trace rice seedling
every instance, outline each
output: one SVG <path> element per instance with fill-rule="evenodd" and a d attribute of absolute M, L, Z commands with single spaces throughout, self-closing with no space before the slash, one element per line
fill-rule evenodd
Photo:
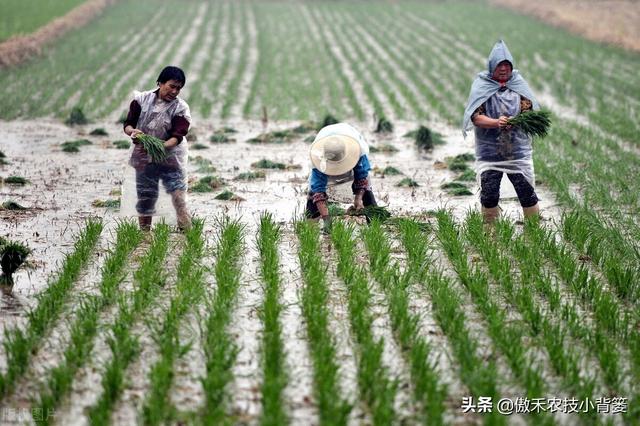
<path fill-rule="evenodd" d="M 95 207 L 105 208 L 118 209 L 120 208 L 120 199 L 109 199 L 105 200 L 97 199 L 92 202 L 92 206 Z"/>
<path fill-rule="evenodd" d="M 6 158 L 6 154 L 2 151 L 0 149 L 0 158 Z"/>
<path fill-rule="evenodd" d="M 36 351 L 42 339 L 60 315 L 71 287 L 78 277 L 82 269 L 86 266 L 98 240 L 103 227 L 102 222 L 90 219 L 75 241 L 74 250 L 66 255 L 61 268 L 55 275 L 51 277 L 48 286 L 38 296 L 38 303 L 27 315 L 28 320 L 25 328 L 5 328 L 5 346 L 8 367 L 5 373 L 0 374 L 0 396 L 4 396 L 13 391 L 16 381 L 25 373 L 31 357 Z"/>
<path fill-rule="evenodd" d="M 129 149 L 131 145 L 131 142 L 128 140 L 117 140 L 113 142 L 113 146 L 117 149 Z"/>
<path fill-rule="evenodd" d="M 528 111 L 524 111 L 508 120 L 508 124 L 514 126 L 528 135 L 534 137 L 543 138 L 547 136 L 551 123 L 550 119 L 551 115 L 550 111 L 546 110 L 532 110 Z"/>
<path fill-rule="evenodd" d="M 118 293 L 118 287 L 125 275 L 125 267 L 131 253 L 141 240 L 142 234 L 136 225 L 131 222 L 121 222 L 117 228 L 115 246 L 110 252 L 101 270 L 100 294 L 96 296 L 87 296 L 81 303 L 75 315 L 75 319 L 70 328 L 70 345 L 65 349 L 62 362 L 47 372 L 47 379 L 37 397 L 32 402 L 45 413 L 54 412 L 57 405 L 71 389 L 75 373 L 89 360 L 98 328 L 99 313 L 114 303 Z M 41 424 L 49 424 L 54 420 L 54 416 L 40 417 L 33 411 L 34 422 Z"/>
<path fill-rule="evenodd" d="M 164 146 L 164 141 L 153 136 L 145 134 L 137 134 L 136 139 L 141 143 L 144 150 L 149 156 L 152 162 L 159 164 L 164 162 L 167 157 L 167 153 Z"/>
<path fill-rule="evenodd" d="M 476 173 L 471 169 L 466 169 L 460 174 L 456 177 L 454 181 L 463 182 L 475 182 L 476 180 Z"/>
<path fill-rule="evenodd" d="M 8 160 L 7 161 L 6 156 L 3 151 L 0 150 L 0 166 L 2 165 L 6 165 L 10 164 Z"/>
<path fill-rule="evenodd" d="M 467 187 L 464 183 L 457 182 L 448 182 L 441 185 L 441 189 L 444 189 L 448 194 L 456 196 L 460 196 L 473 195 L 473 194 Z"/>
<path fill-rule="evenodd" d="M 405 174 L 398 169 L 392 166 L 387 166 L 383 169 L 380 169 L 376 167 L 374 169 L 374 173 L 377 174 L 381 175 L 383 177 L 388 175 L 393 176 L 401 175 Z"/>
<path fill-rule="evenodd" d="M 93 129 L 89 134 L 93 136 L 108 136 L 108 132 L 103 128 L 95 128 L 97 129 Z"/>
<path fill-rule="evenodd" d="M 224 190 L 224 191 L 214 197 L 215 199 L 219 200 L 230 201 L 228 200 L 235 201 L 244 201 L 244 198 L 241 197 L 235 194 L 231 191 L 227 189 Z"/>
<path fill-rule="evenodd" d="M 408 132 L 403 136 L 409 138 L 414 138 L 416 146 L 420 149 L 429 150 L 433 149 L 435 145 L 441 145 L 446 143 L 443 137 L 438 133 L 432 130 L 425 126 L 421 125 L 418 129 Z"/>
<path fill-rule="evenodd" d="M 12 176 L 9 176 L 5 178 L 4 178 L 3 182 L 7 184 L 14 185 L 24 185 L 28 183 L 29 182 L 26 178 L 19 176 L 14 176 L 16 175 Z"/>
<path fill-rule="evenodd" d="M 382 206 L 377 206 L 369 205 L 371 206 L 366 206 L 361 210 L 355 210 L 352 205 L 344 214 L 351 216 L 365 216 L 368 222 L 375 220 L 380 222 L 384 222 L 391 217 L 391 214 L 386 207 Z"/>
<path fill-rule="evenodd" d="M 210 136 L 209 140 L 210 142 L 215 144 L 222 143 L 231 143 L 236 142 L 236 139 L 234 138 L 229 137 L 226 133 L 214 133 L 214 134 Z"/>
<path fill-rule="evenodd" d="M 89 422 L 93 425 L 109 425 L 112 409 L 124 389 L 126 369 L 140 352 L 140 343 L 138 339 L 132 332 L 133 325 L 152 304 L 166 281 L 166 276 L 164 270 L 165 259 L 167 255 L 170 229 L 168 225 L 161 223 L 154 227 L 151 244 L 133 275 L 135 284 L 133 293 L 128 297 L 115 293 L 112 286 L 108 287 L 104 294 L 115 297 L 118 303 L 118 307 L 114 322 L 111 324 L 107 341 L 112 357 L 105 368 L 101 378 L 102 392 L 97 399 L 96 403 L 87 410 Z"/>
<path fill-rule="evenodd" d="M 374 146 L 370 146 L 369 149 L 371 153 L 394 153 L 400 151 L 396 147 L 390 144 L 379 144 L 381 145 Z"/>
<path fill-rule="evenodd" d="M 268 133 L 264 133 L 257 136 L 248 140 L 247 139 L 247 143 L 254 144 L 261 144 L 265 143 L 276 144 L 280 144 L 292 142 L 297 137 L 297 133 L 290 130 L 277 130 Z"/>
<path fill-rule="evenodd" d="M 392 133 L 394 129 L 393 123 L 384 117 L 381 117 L 378 121 L 376 126 L 375 133 Z"/>
<path fill-rule="evenodd" d="M 78 140 L 68 141 L 61 144 L 63 153 L 64 152 L 73 153 L 79 152 L 80 148 L 80 147 L 94 144 L 90 141 L 85 139 L 82 139 Z"/>
<path fill-rule="evenodd" d="M 234 177 L 234 180 L 239 181 L 252 181 L 260 179 L 264 179 L 266 176 L 265 172 L 258 170 L 259 171 L 255 171 L 243 172 L 238 175 Z"/>
<path fill-rule="evenodd" d="M 306 327 L 313 366 L 314 395 L 318 408 L 320 425 L 346 425 L 351 408 L 351 404 L 344 398 L 339 385 L 339 373 L 340 367 L 336 358 L 336 346 L 329 328 L 328 291 L 326 271 L 326 267 L 322 260 L 318 226 L 302 219 L 294 224 L 299 243 L 298 256 L 300 263 L 304 285 L 301 291 L 301 305 Z"/>
<path fill-rule="evenodd" d="M 283 163 L 278 162 L 274 162 L 270 160 L 264 159 L 262 159 L 258 161 L 251 164 L 251 167 L 261 169 L 274 169 L 285 170 L 288 166 Z"/>
<path fill-rule="evenodd" d="M 319 128 L 318 123 L 316 123 L 312 121 L 305 121 L 290 130 L 292 132 L 298 134 L 303 134 L 316 131 L 320 129 Z"/>
<path fill-rule="evenodd" d="M 260 268 L 262 279 L 265 284 L 265 296 L 261 314 L 264 326 L 262 349 L 263 381 L 261 388 L 263 409 L 261 417 L 261 424 L 278 426 L 288 422 L 284 407 L 283 391 L 287 382 L 287 375 L 284 360 L 284 348 L 279 317 L 283 307 L 278 300 L 280 292 L 279 259 L 277 247 L 281 232 L 280 228 L 273 220 L 271 214 L 265 213 L 260 218 L 260 225 L 257 244 L 261 262 Z"/>
<path fill-rule="evenodd" d="M 220 177 L 212 175 L 208 175 L 201 178 L 193 185 L 188 188 L 190 192 L 204 193 L 208 192 L 212 192 L 216 189 L 223 187 L 225 185 L 225 181 Z"/>
<path fill-rule="evenodd" d="M 326 127 L 326 126 L 339 123 L 339 120 L 336 118 L 331 114 L 326 114 L 322 120 L 320 128 Z"/>
<path fill-rule="evenodd" d="M 353 228 L 341 222 L 336 222 L 331 231 L 331 238 L 338 255 L 337 275 L 343 280 L 347 288 L 349 317 L 354 336 L 358 346 L 358 375 L 358 386 L 361 397 L 368 405 L 371 411 L 374 424 L 383 425 L 391 424 L 396 415 L 393 404 L 397 389 L 397 382 L 390 378 L 388 368 L 382 363 L 383 340 L 375 338 L 372 333 L 373 318 L 370 311 L 371 294 L 366 273 L 357 264 L 355 260 L 355 242 L 353 238 Z"/>
<path fill-rule="evenodd" d="M 7 200 L 2 203 L 1 208 L 5 210 L 13 210 L 15 211 L 26 210 L 27 208 L 21 205 L 17 202 L 13 200 Z"/>
<path fill-rule="evenodd" d="M 338 203 L 333 202 L 329 202 L 327 205 L 328 210 L 331 217 L 338 217 L 343 216 L 346 214 L 346 210 Z"/>
<path fill-rule="evenodd" d="M 216 425 L 230 422 L 225 411 L 229 397 L 225 389 L 227 385 L 233 378 L 232 369 L 238 350 L 233 339 L 226 330 L 231 318 L 231 311 L 235 302 L 240 281 L 242 275 L 240 263 L 244 252 L 243 241 L 245 232 L 240 222 L 224 219 L 220 225 L 221 231 L 215 251 L 216 259 L 214 270 L 217 286 L 216 293 L 209 302 L 209 315 L 205 320 L 203 342 L 206 375 L 201 380 L 205 396 L 205 403 L 200 414 L 202 423 L 206 425 Z"/>
<path fill-rule="evenodd" d="M 170 402 L 169 393 L 173 380 L 173 374 L 174 362 L 189 350 L 190 344 L 181 344 L 179 336 L 180 322 L 193 306 L 197 306 L 205 295 L 204 280 L 205 268 L 199 264 L 204 254 L 205 243 L 203 235 L 203 228 L 204 222 L 200 220 L 194 220 L 191 228 L 186 232 L 184 248 L 179 260 L 177 270 L 176 293 L 164 315 L 162 322 L 159 326 L 150 326 L 154 332 L 154 341 L 158 346 L 159 358 L 154 364 L 149 373 L 150 385 L 151 390 L 148 394 L 142 408 L 142 420 L 145 425 L 153 425 L 164 424 L 173 418 L 176 410 Z"/>
<path fill-rule="evenodd" d="M 199 155 L 195 157 L 189 157 L 189 161 L 194 163 L 193 164 L 198 167 L 196 170 L 197 173 L 212 173 L 216 172 L 216 168 L 212 165 L 212 161 L 203 157 Z"/>
<path fill-rule="evenodd" d="M 396 184 L 396 186 L 401 187 L 412 187 L 412 188 L 421 186 L 418 183 L 412 179 L 408 177 L 406 177 L 404 178 Z"/>
<path fill-rule="evenodd" d="M 82 109 L 79 105 L 71 109 L 69 117 L 65 120 L 65 124 L 72 126 L 75 125 L 79 125 L 88 124 L 89 122 Z"/>
<path fill-rule="evenodd" d="M 401 274 L 397 263 L 392 262 L 390 245 L 378 220 L 373 220 L 369 227 L 363 229 L 362 234 L 369 257 L 369 261 L 372 273 L 376 280 L 385 292 L 388 303 L 388 308 L 395 337 L 398 341 L 398 346 L 403 348 L 403 354 L 410 367 L 410 372 L 413 384 L 414 396 L 420 406 L 422 413 L 421 419 L 424 423 L 433 425 L 444 424 L 445 401 L 447 394 L 447 386 L 440 382 L 431 351 L 431 346 L 419 333 L 420 316 L 412 313 L 409 307 L 409 298 L 407 290 L 411 277 L 409 273 Z"/>
<path fill-rule="evenodd" d="M 201 143 L 195 143 L 191 145 L 191 149 L 197 150 L 201 150 L 208 149 L 210 148 L 206 145 Z"/>
<path fill-rule="evenodd" d="M 0 285 L 11 285 L 13 281 L 12 275 L 24 262 L 31 251 L 27 246 L 19 242 L 13 241 L 0 237 L 0 266 L 2 273 L 0 276 Z"/>

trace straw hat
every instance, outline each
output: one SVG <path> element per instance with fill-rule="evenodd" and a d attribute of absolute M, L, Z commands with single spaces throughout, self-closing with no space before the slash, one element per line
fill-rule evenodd
<path fill-rule="evenodd" d="M 337 132 L 327 128 L 339 125 L 332 125 L 324 128 L 319 132 L 311 146 L 310 151 L 310 158 L 314 167 L 323 173 L 332 176 L 336 176 L 344 174 L 353 169 L 358 162 L 361 155 L 361 148 L 357 139 L 353 135 L 343 134 L 353 132 L 339 132 L 340 127 L 336 127 Z"/>

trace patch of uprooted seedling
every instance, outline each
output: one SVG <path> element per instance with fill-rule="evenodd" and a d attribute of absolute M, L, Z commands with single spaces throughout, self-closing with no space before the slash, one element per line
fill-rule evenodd
<path fill-rule="evenodd" d="M 210 148 L 206 145 L 201 143 L 193 143 L 195 144 L 191 145 L 191 149 L 196 150 L 203 150 L 208 149 Z"/>
<path fill-rule="evenodd" d="M 73 107 L 68 117 L 65 121 L 65 124 L 72 126 L 75 125 L 81 125 L 90 123 L 88 119 L 80 106 L 75 106 L 77 107 Z"/>
<path fill-rule="evenodd" d="M 227 189 L 224 190 L 224 191 L 214 197 L 215 199 L 225 201 L 245 201 L 245 199 L 235 194 L 231 191 Z"/>
<path fill-rule="evenodd" d="M 266 175 L 264 171 L 258 170 L 259 171 L 255 171 L 243 172 L 234 177 L 233 180 L 240 181 L 252 181 L 266 178 Z"/>
<path fill-rule="evenodd" d="M 390 144 L 381 144 L 373 146 L 372 144 L 369 148 L 369 149 L 371 153 L 395 153 L 399 151 L 396 147 Z"/>
<path fill-rule="evenodd" d="M 214 131 L 214 132 L 209 138 L 210 142 L 215 144 L 220 143 L 231 143 L 236 142 L 236 139 L 230 136 L 238 132 L 234 128 L 228 127 L 223 127 Z"/>
<path fill-rule="evenodd" d="M 28 209 L 17 202 L 13 200 L 5 200 L 0 206 L 0 210 L 10 210 L 15 211 L 26 210 Z"/>
<path fill-rule="evenodd" d="M 63 152 L 72 153 L 76 153 L 80 151 L 80 147 L 93 144 L 92 142 L 86 139 L 80 139 L 78 140 L 68 141 L 61 144 L 62 150 Z"/>
<path fill-rule="evenodd" d="M 386 176 L 394 176 L 403 175 L 404 173 L 398 169 L 392 166 L 387 166 L 383 169 L 380 168 L 376 166 L 373 170 L 374 175 L 379 176 L 383 178 Z"/>
<path fill-rule="evenodd" d="M 190 186 L 189 189 L 190 192 L 204 193 L 208 192 L 212 192 L 216 189 L 220 188 L 225 185 L 225 181 L 221 177 L 213 175 L 208 175 L 199 179 L 195 184 Z"/>
<path fill-rule="evenodd" d="M 289 165 L 282 163 L 278 162 L 274 162 L 270 160 L 266 159 L 262 159 L 258 161 L 251 164 L 251 167 L 259 169 L 269 169 L 288 170 L 292 170 L 299 169 L 302 167 L 298 165 L 289 164 Z"/>
<path fill-rule="evenodd" d="M 374 131 L 376 133 L 392 133 L 394 129 L 394 127 L 393 123 L 383 116 L 379 119 L 377 123 L 376 128 Z"/>
<path fill-rule="evenodd" d="M 446 143 L 443 137 L 438 133 L 425 126 L 422 125 L 417 129 L 409 132 L 404 135 L 404 137 L 413 138 L 417 147 L 424 150 L 429 150 L 433 149 L 437 145 L 442 145 Z"/>
<path fill-rule="evenodd" d="M 7 161 L 6 156 L 4 152 L 2 151 L 0 151 L 0 166 L 9 164 L 8 159 Z"/>
<path fill-rule="evenodd" d="M 129 149 L 131 145 L 131 142 L 128 140 L 115 140 L 117 141 L 113 141 L 112 144 L 116 149 Z"/>
<path fill-rule="evenodd" d="M 335 124 L 339 122 L 333 115 L 327 114 L 321 122 L 306 121 L 292 128 L 263 133 L 246 141 L 249 143 L 255 144 L 268 143 L 276 144 L 289 143 L 294 141 L 304 134 L 312 132 L 316 132 L 328 125 Z M 305 142 L 312 142 L 314 138 L 312 135 L 304 139 Z"/>
<path fill-rule="evenodd" d="M 24 185 L 28 183 L 29 182 L 26 178 L 19 176 L 13 175 L 3 179 L 1 177 L 0 179 L 0 183 L 4 183 L 10 185 Z"/>
<path fill-rule="evenodd" d="M 120 208 L 120 199 L 109 199 L 105 200 L 97 199 L 92 202 L 92 206 L 101 208 L 118 209 Z"/>
<path fill-rule="evenodd" d="M 94 136 L 108 136 L 108 132 L 103 128 L 94 128 L 89 134 L 89 135 Z"/>
<path fill-rule="evenodd" d="M 334 217 L 355 216 L 364 216 L 368 221 L 377 220 L 381 222 L 384 222 L 391 217 L 391 214 L 386 207 L 382 206 L 372 206 L 374 205 L 366 206 L 362 210 L 357 210 L 352 206 L 345 210 L 339 203 L 331 202 L 327 205 L 330 216 Z"/>
<path fill-rule="evenodd" d="M 459 172 L 458 176 L 451 182 L 444 183 L 441 188 L 451 195 L 458 196 L 472 195 L 472 193 L 464 182 L 472 182 L 476 180 L 476 173 L 471 169 L 467 163 L 475 159 L 474 155 L 470 153 L 465 153 L 447 159 L 448 169 L 455 172 Z"/>
<path fill-rule="evenodd" d="M 194 165 L 197 166 L 196 173 L 212 173 L 216 172 L 216 168 L 212 165 L 212 161 L 201 156 L 197 156 L 195 157 L 189 157 L 189 161 L 193 162 Z"/>
<path fill-rule="evenodd" d="M 0 265 L 2 272 L 0 276 L 0 285 L 10 285 L 14 282 L 12 276 L 17 269 L 22 265 L 31 251 L 27 246 L 19 242 L 13 241 L 0 237 Z"/>
<path fill-rule="evenodd" d="M 416 182 L 416 181 L 411 178 L 407 177 L 405 177 L 396 184 L 396 186 L 401 187 L 409 187 L 413 188 L 421 186 Z"/>

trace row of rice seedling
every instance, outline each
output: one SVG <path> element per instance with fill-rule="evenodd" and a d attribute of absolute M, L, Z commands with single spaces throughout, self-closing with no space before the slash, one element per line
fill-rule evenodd
<path fill-rule="evenodd" d="M 262 316 L 264 327 L 262 349 L 263 380 L 261 392 L 263 409 L 261 417 L 261 425 L 280 425 L 288 423 L 283 401 L 283 391 L 287 381 L 287 374 L 284 359 L 284 345 L 282 339 L 282 327 L 280 323 L 280 314 L 283 309 L 282 305 L 279 301 L 281 290 L 281 283 L 279 269 L 278 243 L 281 237 L 281 229 L 274 221 L 271 215 L 267 213 L 260 216 L 260 227 L 257 242 L 261 263 L 260 268 L 262 279 L 265 284 L 265 295 L 262 310 Z"/>
<path fill-rule="evenodd" d="M 126 370 L 140 352 L 140 345 L 139 338 L 135 336 L 132 329 L 135 323 L 143 318 L 142 316 L 150 307 L 166 282 L 166 273 L 163 268 L 169 247 L 169 235 L 170 229 L 168 225 L 161 223 L 154 227 L 150 247 L 141 260 L 140 265 L 133 275 L 135 284 L 133 293 L 128 296 L 122 294 L 118 298 L 118 308 L 113 322 L 109 328 L 107 343 L 111 352 L 111 359 L 104 368 L 101 379 L 102 392 L 98 398 L 96 403 L 87 410 L 88 422 L 93 425 L 108 425 L 115 404 L 124 390 Z"/>
<path fill-rule="evenodd" d="M 507 321 L 506 311 L 500 307 L 490 292 L 488 279 L 485 273 L 476 266 L 470 266 L 468 260 L 468 254 L 462 242 L 462 235 L 449 212 L 442 210 L 437 213 L 438 224 L 437 237 L 461 282 L 470 294 L 474 303 L 486 322 L 487 332 L 496 348 L 505 356 L 506 361 L 514 375 L 523 384 L 527 397 L 534 398 L 543 394 L 546 387 L 540 368 L 533 361 L 531 354 L 525 344 L 525 333 L 520 321 Z"/>
<path fill-rule="evenodd" d="M 24 329 L 17 327 L 9 329 L 5 329 L 3 345 L 6 351 L 8 370 L 0 375 L 0 398 L 14 391 L 16 381 L 23 376 L 29 365 L 30 358 L 37 350 L 45 335 L 59 318 L 68 299 L 68 293 L 91 258 L 103 228 L 102 221 L 92 219 L 87 222 L 85 227 L 77 236 L 72 253 L 66 254 L 60 270 L 49 279 L 47 287 L 37 297 L 37 305 L 27 315 L 27 323 Z"/>
<path fill-rule="evenodd" d="M 330 330 L 328 304 L 327 268 L 321 258 L 320 232 L 317 226 L 307 221 L 299 221 L 294 224 L 299 243 L 298 253 L 304 284 L 301 293 L 302 311 L 306 325 L 308 339 L 313 366 L 314 396 L 319 409 L 319 419 L 321 425 L 346 425 L 352 407 L 341 391 L 339 383 L 339 365 L 336 356 L 336 347 Z"/>
<path fill-rule="evenodd" d="M 138 245 L 142 237 L 141 232 L 136 225 L 130 222 L 121 222 L 117 228 L 115 246 L 107 257 L 101 270 L 101 280 L 99 284 L 99 295 L 89 295 L 81 301 L 79 309 L 75 313 L 75 319 L 70 328 L 69 344 L 64 352 L 62 362 L 48 371 L 46 380 L 39 394 L 34 398 L 36 406 L 45 413 L 54 412 L 59 403 L 71 389 L 76 372 L 88 362 L 94 343 L 94 339 L 98 332 L 98 323 L 100 314 L 116 301 L 120 285 L 126 273 L 125 268 L 131 253 Z M 48 424 L 54 420 L 54 416 L 40 416 L 34 411 L 34 422 Z"/>
<path fill-rule="evenodd" d="M 331 238 L 338 257 L 337 268 L 337 274 L 343 281 L 347 289 L 347 299 L 350 323 L 357 345 L 357 374 L 359 390 L 362 400 L 366 402 L 371 412 L 373 423 L 379 425 L 390 424 L 396 415 L 394 405 L 397 389 L 397 380 L 391 377 L 388 366 L 384 365 L 382 357 L 384 346 L 384 339 L 375 337 L 372 330 L 373 318 L 371 311 L 371 293 L 366 272 L 355 260 L 355 252 L 356 246 L 353 237 L 354 227 L 338 221 L 331 230 Z"/>
<path fill-rule="evenodd" d="M 399 346 L 404 349 L 403 353 L 409 366 L 413 385 L 414 396 L 420 407 L 422 423 L 430 425 L 439 425 L 444 423 L 445 400 L 447 395 L 447 388 L 439 379 L 431 344 L 420 334 L 420 315 L 412 312 L 409 307 L 409 297 L 407 288 L 410 284 L 411 275 L 409 273 L 401 274 L 397 263 L 392 262 L 390 244 L 378 220 L 373 220 L 369 227 L 362 229 L 362 235 L 369 257 L 369 262 L 372 274 L 383 289 L 387 297 L 392 327 Z"/>
<path fill-rule="evenodd" d="M 549 354 L 549 359 L 556 374 L 563 376 L 568 383 L 579 383 L 580 367 L 577 359 L 578 353 L 575 345 L 565 344 L 565 336 L 570 336 L 579 344 L 586 347 L 597 360 L 604 375 L 604 382 L 611 387 L 613 391 L 618 391 L 620 366 L 615 345 L 601 328 L 585 323 L 583 314 L 579 312 L 575 302 L 562 296 L 560 286 L 552 281 L 554 275 L 543 267 L 544 256 L 539 246 L 529 241 L 528 233 L 536 231 L 528 229 L 538 227 L 539 223 L 534 220 L 525 222 L 526 232 L 516 236 L 513 225 L 505 221 L 498 222 L 496 230 L 500 249 L 512 256 L 518 264 L 521 286 L 531 286 L 546 303 L 549 315 L 554 314 L 557 319 L 555 324 L 550 321 L 543 320 L 541 339 Z"/>
<path fill-rule="evenodd" d="M 205 403 L 200 414 L 201 423 L 208 425 L 226 424 L 231 422 L 226 411 L 229 397 L 228 393 L 225 389 L 233 377 L 231 369 L 235 361 L 238 349 L 232 337 L 226 330 L 231 319 L 231 315 L 238 291 L 241 275 L 241 261 L 244 250 L 243 242 L 245 230 L 240 222 L 227 219 L 222 221 L 215 252 L 216 260 L 214 271 L 217 286 L 215 293 L 208 302 L 209 314 L 202 325 L 204 331 L 203 344 L 205 355 L 205 366 L 206 374 L 201 380 L 205 395 Z"/>
<path fill-rule="evenodd" d="M 5 10 L 0 19 L 0 43 L 13 36 L 18 36 L 28 34 L 34 32 L 54 19 L 64 15 L 75 7 L 81 4 L 83 0 L 66 0 L 54 2 L 42 2 L 35 0 L 26 1 L 14 0 L 8 0 L 2 4 Z"/>
<path fill-rule="evenodd" d="M 494 355 L 479 353 L 479 342 L 472 337 L 466 323 L 466 317 L 463 303 L 459 295 L 454 289 L 450 278 L 446 277 L 441 270 L 436 269 L 433 265 L 433 260 L 426 234 L 421 230 L 421 225 L 413 219 L 405 219 L 398 222 L 398 226 L 403 247 L 406 253 L 406 266 L 413 282 L 424 287 L 431 299 L 435 319 L 449 341 L 454 356 L 458 363 L 459 375 L 463 383 L 468 387 L 470 394 L 476 397 L 481 396 L 489 397 L 494 400 L 499 397 L 498 380 L 498 374 Z M 492 424 L 506 424 L 505 418 L 493 411 L 487 414 L 486 422 Z"/>
<path fill-rule="evenodd" d="M 199 305 L 205 294 L 204 279 L 205 270 L 201 263 L 205 248 L 205 242 L 203 236 L 203 229 L 204 221 L 200 219 L 193 219 L 191 228 L 186 232 L 183 251 L 178 262 L 175 295 L 172 299 L 161 323 L 153 332 L 153 338 L 158 347 L 159 356 L 149 372 L 150 390 L 143 405 L 141 418 L 144 425 L 155 425 L 164 424 L 173 418 L 175 409 L 170 402 L 169 394 L 173 381 L 175 360 L 181 356 L 189 350 L 190 344 L 181 344 L 179 334 L 180 326 L 184 317 L 192 307 Z"/>
<path fill-rule="evenodd" d="M 539 307 L 533 296 L 531 285 L 527 280 L 532 278 L 531 275 L 522 275 L 520 285 L 516 285 L 516 278 L 513 273 L 514 269 L 511 260 L 505 253 L 504 247 L 512 243 L 509 238 L 509 224 L 499 224 L 503 239 L 503 246 L 496 245 L 496 241 L 491 240 L 484 230 L 481 215 L 477 213 L 472 213 L 467 216 L 465 223 L 465 237 L 481 255 L 492 277 L 499 286 L 503 297 L 506 303 L 510 303 L 516 307 L 523 320 L 529 327 L 528 334 L 535 339 L 540 339 L 537 343 L 544 345 L 547 351 L 550 363 L 554 368 L 554 372 L 564 378 L 566 387 L 581 395 L 588 396 L 593 396 L 594 381 L 580 371 L 580 360 L 577 355 L 570 347 L 565 349 L 562 337 L 566 332 L 558 321 L 551 318 Z M 613 373 L 616 381 L 618 376 L 617 371 Z"/>

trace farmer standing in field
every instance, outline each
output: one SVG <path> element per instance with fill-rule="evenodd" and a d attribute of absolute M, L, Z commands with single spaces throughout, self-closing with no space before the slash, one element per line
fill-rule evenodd
<path fill-rule="evenodd" d="M 508 125 L 507 120 L 523 111 L 539 108 L 537 102 L 525 80 L 514 67 L 514 61 L 504 41 L 500 40 L 494 46 L 488 58 L 488 70 L 478 74 L 472 85 L 463 118 L 463 135 L 471 128 L 471 122 L 475 127 L 476 149 L 476 172 L 479 177 L 481 190 L 480 199 L 485 223 L 493 223 L 499 215 L 500 182 L 505 172 L 518 196 L 525 217 L 537 216 L 539 212 L 538 199 L 534 189 L 535 183 L 532 156 L 532 138 L 520 130 Z"/>
<path fill-rule="evenodd" d="M 159 194 L 159 180 L 170 195 L 177 217 L 178 227 L 183 230 L 188 229 L 192 223 L 186 205 L 186 166 L 187 154 L 186 147 L 182 142 L 187 134 L 191 121 L 189 105 L 177 95 L 187 82 L 184 72 L 178 67 L 166 66 L 157 78 L 157 89 L 135 94 L 130 106 L 127 118 L 124 124 L 124 132 L 132 138 L 134 145 L 129 164 L 135 169 L 135 175 L 137 199 L 136 210 L 139 216 L 140 229 L 147 230 L 151 228 L 152 219 Z M 135 137 L 143 133 L 156 137 L 164 141 L 164 145 L 167 155 L 166 161 L 159 163 L 152 163 L 150 157 Z"/>
<path fill-rule="evenodd" d="M 309 188 L 305 216 L 310 219 L 323 218 L 323 232 L 329 232 L 331 223 L 328 207 L 327 187 L 350 181 L 354 198 L 352 209 L 356 211 L 361 211 L 367 206 L 377 206 L 368 178 L 368 173 L 371 169 L 368 157 L 369 150 L 368 145 L 361 133 L 349 124 L 343 123 L 339 123 L 326 126 L 319 131 L 310 148 L 310 156 L 312 164 L 312 168 L 309 180 Z"/>

